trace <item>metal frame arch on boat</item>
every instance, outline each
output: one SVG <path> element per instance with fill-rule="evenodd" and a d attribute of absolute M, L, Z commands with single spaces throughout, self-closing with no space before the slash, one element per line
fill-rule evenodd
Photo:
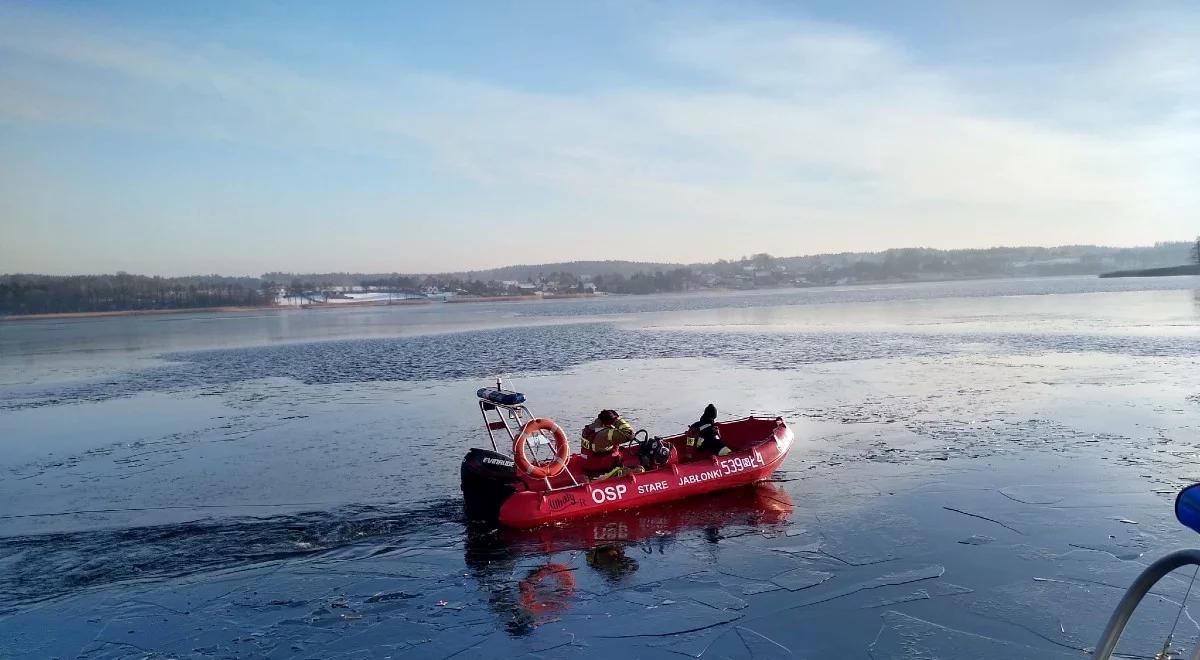
<path fill-rule="evenodd" d="M 530 476 L 537 478 L 552 478 L 558 476 L 566 469 L 571 452 L 568 439 L 562 428 L 550 418 L 538 418 L 533 419 L 526 423 L 521 432 L 514 442 L 513 449 L 514 459 L 518 468 Z M 553 437 L 554 445 L 555 459 L 546 465 L 536 465 L 531 462 L 525 452 L 526 445 L 530 436 L 540 431 L 550 431 Z"/>

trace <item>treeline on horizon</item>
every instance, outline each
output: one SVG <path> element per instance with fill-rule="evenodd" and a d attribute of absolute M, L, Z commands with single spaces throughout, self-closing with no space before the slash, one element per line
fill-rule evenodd
<path fill-rule="evenodd" d="M 259 278 L 222 276 L 216 275 L 176 277 L 143 276 L 120 272 L 115 274 L 68 276 L 14 274 L 0 276 L 0 315 L 155 310 L 265 305 L 274 302 L 274 292 L 267 289 Z"/>
<path fill-rule="evenodd" d="M 1097 274 L 1115 268 L 1143 268 L 1175 265 L 1188 262 L 1192 241 L 1159 242 L 1152 246 L 1122 248 L 1084 245 L 1049 247 L 1003 247 L 960 249 L 898 248 L 875 252 L 828 253 L 791 257 L 769 257 L 773 264 L 795 271 L 813 271 L 840 274 L 859 272 L 901 277 L 907 275 L 936 272 L 962 277 L 993 277 Z M 273 272 L 264 274 L 262 278 L 285 283 L 296 279 L 326 286 L 356 286 L 367 280 L 392 280 L 399 278 L 420 281 L 430 279 L 452 281 L 523 281 L 560 272 L 579 277 L 619 275 L 627 280 L 637 275 L 652 276 L 657 272 L 667 273 L 678 269 L 726 271 L 742 267 L 763 254 L 736 259 L 686 264 L 616 260 L 563 262 L 544 264 L 503 266 L 499 268 L 436 274 L 331 272 L 327 273 L 303 273 Z"/>
<path fill-rule="evenodd" d="M 686 265 L 621 261 L 590 261 L 504 267 L 491 270 L 436 274 L 366 273 L 267 273 L 258 278 L 218 276 L 161 277 L 126 274 L 69 276 L 13 274 L 0 276 L 0 315 L 271 305 L 278 294 L 308 298 L 353 286 L 408 293 L 439 291 L 478 296 L 515 295 L 529 292 L 517 284 L 536 284 L 542 291 L 560 293 L 583 292 L 588 282 L 598 291 L 625 294 L 644 294 L 706 288 L 751 288 L 761 286 L 811 286 L 831 284 L 971 278 L 1099 274 L 1107 271 L 1172 266 L 1189 262 L 1193 242 L 1168 242 L 1146 247 L 1116 248 L 1092 246 L 1020 247 L 956 250 L 906 248 L 870 253 L 848 253 L 779 258 L 764 253 L 732 260 Z"/>
<path fill-rule="evenodd" d="M 551 293 L 566 294 L 583 293 L 592 289 L 609 293 L 642 294 L 688 290 L 689 284 L 696 284 L 695 271 L 686 267 L 677 267 L 664 271 L 658 268 L 653 272 L 638 271 L 627 277 L 621 272 L 579 275 L 569 271 L 541 271 L 537 275 L 525 278 L 521 283 L 535 283 L 543 287 L 549 287 Z M 470 275 L 394 275 L 340 278 L 335 274 L 334 280 L 342 283 L 334 284 L 326 280 L 324 286 L 355 286 L 408 293 L 418 293 L 430 289 L 477 296 L 522 295 L 523 290 L 508 283 L 517 280 L 478 279 Z M 322 276 L 292 276 L 287 291 L 321 290 Z M 289 276 L 280 272 L 263 275 L 270 279 Z M 589 282 L 593 289 L 585 287 Z"/>
<path fill-rule="evenodd" d="M 262 276 L 272 281 L 300 283 L 312 287 L 373 285 L 395 287 L 399 290 L 416 290 L 424 286 L 445 287 L 457 283 L 459 288 L 474 294 L 497 293 L 496 284 L 505 281 L 579 281 L 587 279 L 595 283 L 598 289 L 612 293 L 649 293 L 680 290 L 704 285 L 713 278 L 729 278 L 750 268 L 772 272 L 762 284 L 803 277 L 808 285 L 833 284 L 842 281 L 906 281 L 938 279 L 1071 275 L 1094 275 L 1113 270 L 1161 267 L 1188 263 L 1192 242 L 1162 242 L 1153 246 L 1122 248 L 1094 246 L 1020 247 L 945 250 L 928 248 L 899 248 L 876 252 L 853 252 L 776 258 L 766 253 L 710 263 L 676 264 L 623 261 L 582 261 L 535 265 L 516 265 L 484 270 L 437 274 L 363 273 L 267 273 Z"/>

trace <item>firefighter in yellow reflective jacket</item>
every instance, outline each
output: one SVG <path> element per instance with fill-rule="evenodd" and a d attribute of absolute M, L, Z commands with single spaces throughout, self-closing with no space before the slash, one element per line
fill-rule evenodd
<path fill-rule="evenodd" d="M 616 410 L 602 410 L 594 421 L 583 429 L 581 441 L 582 454 L 586 458 L 582 468 L 589 473 L 605 473 L 622 466 L 621 445 L 633 440 L 634 431 L 631 425 L 620 417 Z"/>

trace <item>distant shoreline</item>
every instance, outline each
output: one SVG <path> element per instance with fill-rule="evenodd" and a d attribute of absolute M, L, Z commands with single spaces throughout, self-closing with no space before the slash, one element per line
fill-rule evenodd
<path fill-rule="evenodd" d="M 368 300 L 338 303 L 307 303 L 298 305 L 299 308 L 307 310 L 318 309 L 330 309 L 398 305 L 417 305 L 432 304 L 434 300 L 427 298 L 408 298 L 406 299 L 380 300 Z M 292 306 L 283 305 L 275 307 L 287 308 Z"/>
<path fill-rule="evenodd" d="M 1153 277 L 1186 276 L 1200 275 L 1200 264 L 1189 264 L 1179 266 L 1147 269 L 1116 271 L 1100 274 L 1099 278 Z"/>
<path fill-rule="evenodd" d="M 271 305 L 269 306 L 229 306 L 169 309 L 133 310 L 117 310 L 82 312 L 72 312 L 44 313 L 0 316 L 0 322 L 11 321 L 24 321 L 66 319 L 82 319 L 112 317 L 198 313 L 265 311 L 283 310 L 289 308 Z"/>
<path fill-rule="evenodd" d="M 179 314 L 247 312 L 256 311 L 276 311 L 358 309 L 369 307 L 425 305 L 443 301 L 427 298 L 414 299 L 399 299 L 388 301 L 372 301 L 337 303 L 310 303 L 299 305 L 229 306 L 189 308 L 141 310 L 116 310 L 81 312 L 67 312 L 6 315 L 0 316 L 0 322 L 84 319 L 114 317 Z M 520 302 L 577 298 L 603 298 L 611 294 L 554 294 L 541 296 L 533 295 L 511 296 L 464 296 L 445 299 L 446 303 Z"/>
<path fill-rule="evenodd" d="M 235 306 L 168 309 L 46 313 L 0 316 L 0 322 L 84 319 L 112 317 L 185 314 L 249 312 L 273 311 L 278 312 L 324 310 L 351 308 L 398 306 L 420 306 L 437 302 L 460 304 L 496 302 L 531 302 L 544 300 L 589 299 L 646 295 L 675 295 L 691 293 L 724 293 L 789 289 L 806 289 L 911 284 L 936 284 L 940 283 L 1019 279 L 1038 279 L 1060 277 L 1091 277 L 1108 278 L 1200 275 L 1200 265 L 1187 265 L 1175 267 L 1111 272 L 1094 275 L 1039 276 L 1033 278 L 1015 277 L 976 277 L 941 279 L 899 280 L 867 280 L 850 283 L 801 286 L 773 286 L 744 289 L 740 288 L 717 287 L 679 291 L 666 291 L 647 294 L 615 294 L 611 293 L 496 296 L 461 296 L 448 298 L 443 301 L 429 298 L 386 301 L 365 301 L 358 303 L 318 303 L 299 305 Z"/>
<path fill-rule="evenodd" d="M 577 293 L 575 294 L 557 294 L 502 296 L 458 296 L 447 298 L 444 302 L 451 303 L 498 302 L 514 302 L 565 299 L 606 297 L 613 294 L 605 293 L 590 294 L 586 293 Z"/>

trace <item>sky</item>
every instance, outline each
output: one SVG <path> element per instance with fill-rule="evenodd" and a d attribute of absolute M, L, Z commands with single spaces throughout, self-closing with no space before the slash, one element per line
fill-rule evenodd
<path fill-rule="evenodd" d="M 0 0 L 0 272 L 256 275 L 267 271 L 442 272 L 523 263 L 615 259 L 692 263 L 766 252 L 779 256 L 920 246 L 941 248 L 1070 244 L 1143 245 L 1200 234 L 1200 3 L 1094 2 L 752 2 L 73 2 Z"/>

